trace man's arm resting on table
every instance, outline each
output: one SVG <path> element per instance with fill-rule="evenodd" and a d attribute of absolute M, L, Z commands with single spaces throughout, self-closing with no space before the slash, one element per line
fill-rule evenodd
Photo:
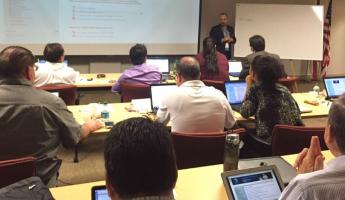
<path fill-rule="evenodd" d="M 81 140 L 86 138 L 91 133 L 95 131 L 104 127 L 104 125 L 101 121 L 97 120 L 90 120 L 86 122 L 82 125 L 81 138 Z"/>

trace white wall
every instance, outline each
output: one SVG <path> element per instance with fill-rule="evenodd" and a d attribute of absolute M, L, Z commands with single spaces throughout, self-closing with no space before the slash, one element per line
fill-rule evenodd
<path fill-rule="evenodd" d="M 327 72 L 328 75 L 337 75 L 341 74 L 344 75 L 345 73 L 345 1 L 343 0 L 333 0 L 333 14 L 332 18 L 331 37 L 330 46 L 331 44 L 331 62 Z M 328 5 L 328 0 L 323 3 Z"/>

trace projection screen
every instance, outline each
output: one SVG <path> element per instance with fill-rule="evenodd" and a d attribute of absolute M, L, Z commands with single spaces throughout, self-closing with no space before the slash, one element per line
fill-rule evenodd
<path fill-rule="evenodd" d="M 43 49 L 45 44 L 49 42 L 58 42 L 63 44 L 68 55 L 127 55 L 130 47 L 136 43 L 142 43 L 146 44 L 151 55 L 173 55 L 196 54 L 198 49 L 200 4 L 200 0 L 84 0 L 0 0 L 0 48 L 10 45 L 20 45 L 28 48 L 38 55 L 42 54 Z"/>

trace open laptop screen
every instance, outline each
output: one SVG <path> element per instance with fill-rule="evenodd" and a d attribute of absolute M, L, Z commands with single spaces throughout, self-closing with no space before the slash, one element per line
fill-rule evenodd
<path fill-rule="evenodd" d="M 257 199 L 266 200 L 279 199 L 282 192 L 282 190 L 279 185 L 278 181 L 273 170 L 266 170 L 268 171 L 263 171 L 238 175 L 234 176 L 228 176 L 228 182 L 230 186 L 234 199 L 239 200 L 245 199 L 252 200 Z"/>
<path fill-rule="evenodd" d="M 92 196 L 92 200 L 110 200 L 110 198 L 109 198 L 107 190 L 105 186 L 94 186 L 94 188 L 93 186 L 91 190 Z"/>
<path fill-rule="evenodd" d="M 150 58 L 146 60 L 146 62 L 148 65 L 152 65 L 158 67 L 161 73 L 165 73 L 169 74 L 169 59 L 159 58 Z"/>
<path fill-rule="evenodd" d="M 242 62 L 238 61 L 230 61 L 228 62 L 229 64 L 229 75 L 233 76 L 237 76 L 236 77 L 240 75 L 240 73 L 242 70 Z"/>
<path fill-rule="evenodd" d="M 160 105 L 162 101 L 165 97 L 166 96 L 172 92 L 172 91 L 177 89 L 177 85 L 173 84 L 152 84 L 151 86 L 150 84 L 151 100 L 151 106 L 153 111 L 156 110 L 158 110 Z"/>
<path fill-rule="evenodd" d="M 221 174 L 226 191 L 230 200 L 257 200 L 255 199 L 268 200 L 279 199 L 284 188 L 282 180 L 276 166 L 272 165 L 270 166 L 266 166 L 254 168 L 239 170 L 226 171 Z"/>
<path fill-rule="evenodd" d="M 245 96 L 246 90 L 246 82 L 242 81 L 227 81 L 229 82 L 225 82 L 225 88 L 228 101 L 231 104 L 239 104 L 243 102 Z"/>
<path fill-rule="evenodd" d="M 328 78 L 324 78 L 324 82 L 328 98 L 335 98 L 345 93 L 345 77 L 326 77 Z"/>

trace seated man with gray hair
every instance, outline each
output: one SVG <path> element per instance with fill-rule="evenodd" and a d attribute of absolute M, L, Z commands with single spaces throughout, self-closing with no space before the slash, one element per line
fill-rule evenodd
<path fill-rule="evenodd" d="M 321 152 L 320 143 L 318 137 L 314 136 L 311 140 L 311 144 L 309 149 L 305 148 L 298 156 L 295 162 L 295 167 L 300 175 L 290 182 L 288 186 L 284 191 L 280 199 L 285 200 L 294 200 L 311 199 L 315 200 L 320 199 L 343 199 L 345 195 L 345 126 L 344 122 L 345 118 L 345 94 L 333 102 L 329 112 L 328 124 L 327 124 L 324 135 L 324 139 L 327 146 L 335 158 L 328 162 L 326 166 L 323 168 L 324 157 Z"/>
<path fill-rule="evenodd" d="M 162 101 L 162 103 L 157 113 L 157 118 L 159 122 L 164 122 L 171 121 L 171 131 L 181 133 L 218 133 L 224 131 L 224 127 L 229 129 L 233 127 L 235 123 L 235 119 L 230 106 L 224 94 L 213 87 L 204 86 L 206 85 L 200 80 L 200 69 L 199 64 L 193 57 L 183 57 L 177 65 L 176 68 L 176 83 L 179 87 L 173 92 L 166 96 Z"/>

